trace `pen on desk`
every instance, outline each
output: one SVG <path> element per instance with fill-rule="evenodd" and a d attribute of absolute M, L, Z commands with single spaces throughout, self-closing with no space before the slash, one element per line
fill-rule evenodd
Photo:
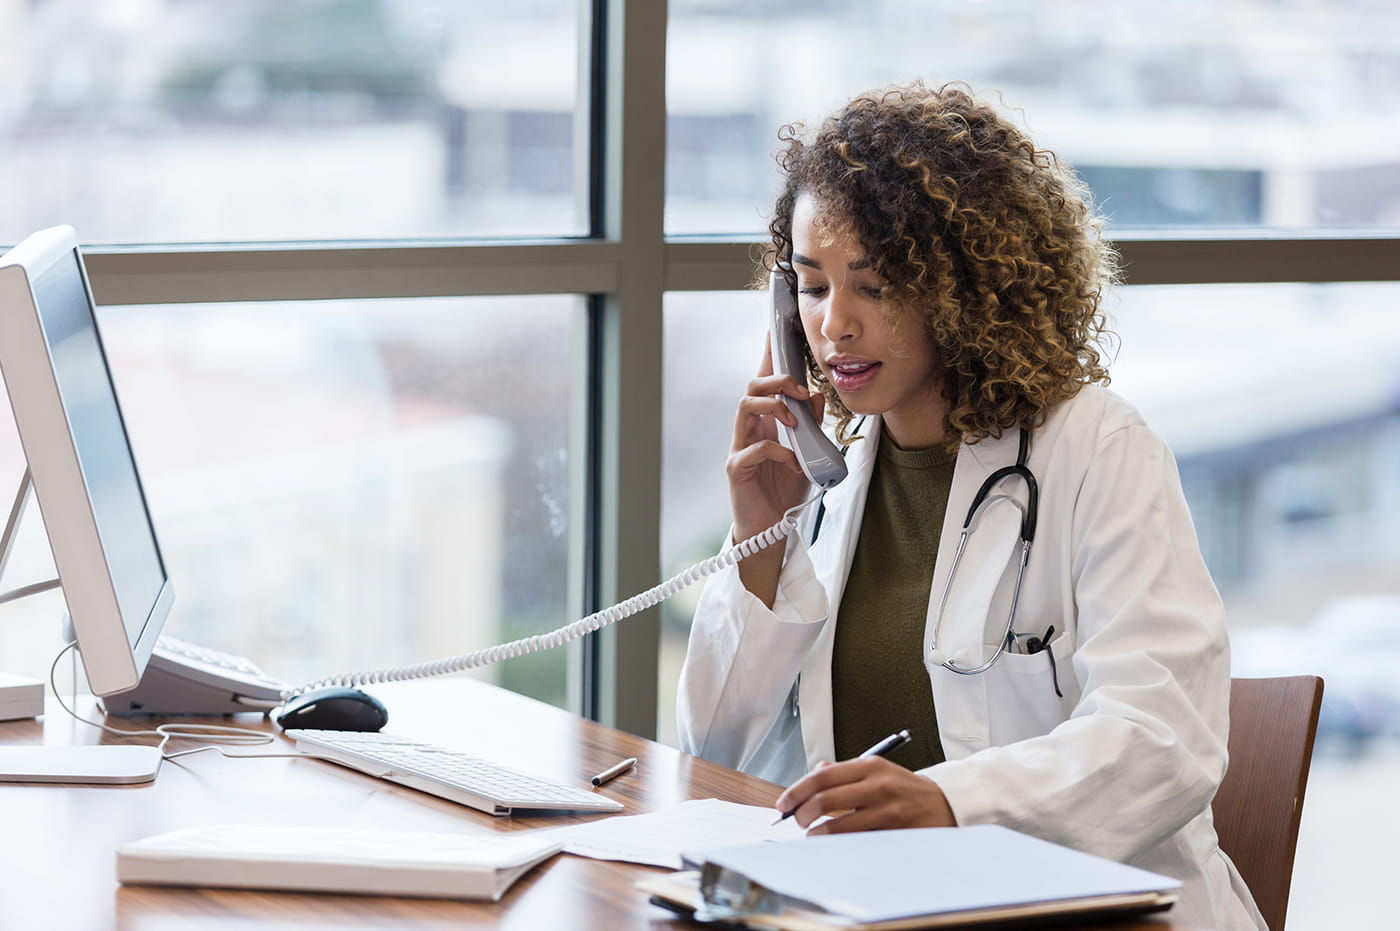
<path fill-rule="evenodd" d="M 625 772 L 637 764 L 637 758 L 627 758 L 591 778 L 591 782 L 593 786 L 600 786 Z"/>
<path fill-rule="evenodd" d="M 859 754 L 857 758 L 866 758 L 880 756 L 884 756 L 908 742 L 911 738 L 911 734 L 907 729 L 903 729 L 882 739 L 866 750 Z M 772 825 L 776 825 L 793 816 L 798 808 L 794 807 L 781 815 Z"/>

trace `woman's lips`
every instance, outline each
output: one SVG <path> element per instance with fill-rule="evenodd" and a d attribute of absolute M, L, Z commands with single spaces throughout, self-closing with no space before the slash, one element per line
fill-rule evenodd
<path fill-rule="evenodd" d="M 839 391 L 849 392 L 859 390 L 867 386 L 875 379 L 881 364 L 877 362 L 847 362 L 831 365 L 829 378 L 834 387 Z"/>

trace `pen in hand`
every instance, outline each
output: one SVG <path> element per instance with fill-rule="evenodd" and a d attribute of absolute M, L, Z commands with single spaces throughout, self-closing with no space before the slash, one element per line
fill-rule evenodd
<path fill-rule="evenodd" d="M 903 729 L 882 739 L 866 750 L 859 754 L 857 758 L 882 757 L 907 743 L 912 738 L 909 730 Z M 794 807 L 781 815 L 773 824 L 774 826 L 791 817 L 795 814 L 798 807 Z"/>
<path fill-rule="evenodd" d="M 625 772 L 637 764 L 637 758 L 627 758 L 591 778 L 591 782 L 593 786 L 600 786 Z"/>

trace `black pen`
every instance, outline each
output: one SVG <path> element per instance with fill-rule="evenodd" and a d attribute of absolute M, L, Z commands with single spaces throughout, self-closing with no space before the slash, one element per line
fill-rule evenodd
<path fill-rule="evenodd" d="M 884 738 L 866 750 L 859 754 L 857 758 L 866 758 L 880 756 L 884 756 L 908 742 L 911 738 L 910 732 L 906 728 Z M 780 816 L 773 824 L 774 826 L 793 816 L 798 808 L 794 807 Z"/>

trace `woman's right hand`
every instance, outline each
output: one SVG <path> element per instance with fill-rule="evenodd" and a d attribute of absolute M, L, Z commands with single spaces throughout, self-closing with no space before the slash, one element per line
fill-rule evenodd
<path fill-rule="evenodd" d="M 735 528 L 735 543 L 768 529 L 782 519 L 786 511 L 807 499 L 813 490 L 794 453 L 778 442 L 778 421 L 794 427 L 797 419 L 782 400 L 782 395 L 810 403 L 819 422 L 824 409 L 824 397 L 812 394 L 802 382 L 788 374 L 773 375 L 771 349 L 767 343 L 758 374 L 749 384 L 738 408 L 730 454 L 726 464 Z M 771 608 L 782 563 L 783 547 L 775 544 L 739 563 L 740 577 L 747 589 Z"/>

